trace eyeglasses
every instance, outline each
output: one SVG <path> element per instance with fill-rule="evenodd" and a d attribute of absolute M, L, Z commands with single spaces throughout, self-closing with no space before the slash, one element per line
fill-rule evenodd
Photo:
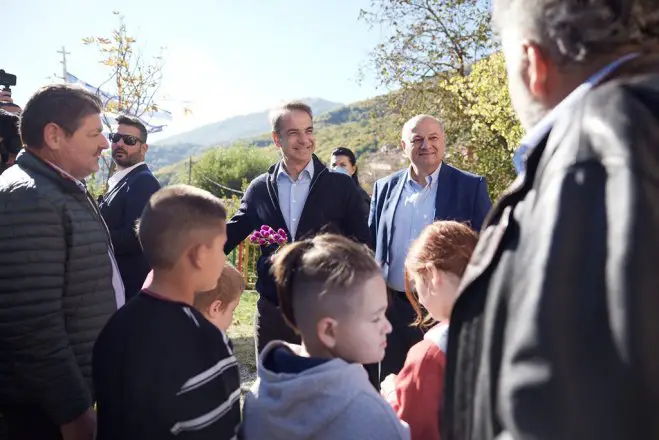
<path fill-rule="evenodd" d="M 122 139 L 123 139 L 125 144 L 129 146 L 134 146 L 138 142 L 145 143 L 141 139 L 135 136 L 131 135 L 116 133 L 111 133 L 109 137 L 109 138 L 112 143 L 117 143 Z"/>

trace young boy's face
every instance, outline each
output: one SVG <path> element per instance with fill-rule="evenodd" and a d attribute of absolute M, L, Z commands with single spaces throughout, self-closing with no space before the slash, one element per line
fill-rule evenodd
<path fill-rule="evenodd" d="M 354 293 L 361 298 L 355 298 L 354 307 L 337 320 L 335 344 L 331 351 L 337 356 L 349 362 L 367 364 L 380 362 L 384 357 L 387 341 L 387 336 L 391 331 L 392 327 L 385 315 L 388 303 L 386 283 L 381 275 L 377 274 L 368 280 Z"/>
<path fill-rule="evenodd" d="M 231 325 L 233 320 L 234 312 L 240 301 L 240 296 L 237 299 L 225 305 L 222 301 L 216 300 L 211 304 L 208 310 L 204 314 L 207 319 L 217 327 L 223 331 L 227 331 Z"/>

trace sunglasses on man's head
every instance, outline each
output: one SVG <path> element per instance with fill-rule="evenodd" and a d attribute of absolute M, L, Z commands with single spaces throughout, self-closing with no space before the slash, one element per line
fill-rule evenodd
<path fill-rule="evenodd" d="M 109 137 L 110 141 L 113 143 L 117 143 L 122 139 L 123 139 L 125 144 L 129 146 L 134 146 L 138 142 L 143 142 L 140 138 L 135 136 L 131 135 L 116 133 L 111 133 Z"/>

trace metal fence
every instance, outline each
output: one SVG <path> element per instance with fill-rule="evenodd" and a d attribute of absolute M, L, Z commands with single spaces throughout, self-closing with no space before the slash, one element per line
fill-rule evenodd
<path fill-rule="evenodd" d="M 256 264 L 261 252 L 259 246 L 255 245 L 248 241 L 244 241 L 228 255 L 228 260 L 242 273 L 247 285 L 248 289 L 252 290 L 254 289 L 257 276 L 256 273 Z"/>

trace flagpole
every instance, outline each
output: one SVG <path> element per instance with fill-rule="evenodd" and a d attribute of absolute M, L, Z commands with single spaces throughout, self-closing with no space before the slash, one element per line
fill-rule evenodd
<path fill-rule="evenodd" d="M 62 65 L 62 75 L 61 79 L 65 82 L 69 82 L 67 80 L 67 62 L 66 55 L 70 55 L 70 53 L 66 51 L 65 46 L 62 46 L 61 50 L 57 51 L 57 53 L 62 55 L 62 59 L 60 62 Z"/>

